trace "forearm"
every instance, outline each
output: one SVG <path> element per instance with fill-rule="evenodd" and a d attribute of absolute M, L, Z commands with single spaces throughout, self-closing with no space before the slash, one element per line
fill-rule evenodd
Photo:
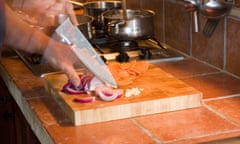
<path fill-rule="evenodd" d="M 49 39 L 46 35 L 32 28 L 26 23 L 16 16 L 12 10 L 7 6 L 6 7 L 6 34 L 4 44 L 17 49 L 23 50 L 30 53 L 43 53 L 43 52 L 46 47 L 48 43 Z"/>

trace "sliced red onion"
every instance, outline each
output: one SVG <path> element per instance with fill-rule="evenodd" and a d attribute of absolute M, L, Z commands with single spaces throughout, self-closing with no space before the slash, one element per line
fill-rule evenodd
<path fill-rule="evenodd" d="M 82 80 L 80 84 L 78 87 L 76 87 L 72 84 L 74 83 L 69 82 L 64 85 L 62 89 L 62 92 L 70 94 L 81 94 L 86 93 L 84 90 L 84 85 L 82 84 Z M 80 76 L 80 80 L 81 78 L 83 76 Z"/>
<path fill-rule="evenodd" d="M 95 97 L 93 96 L 89 97 L 84 97 L 74 98 L 74 102 L 85 103 L 90 103 L 95 101 Z"/>
<path fill-rule="evenodd" d="M 81 81 L 82 88 L 84 89 L 85 85 L 87 85 L 89 83 L 93 76 L 91 75 L 85 74 L 80 77 Z"/>
<path fill-rule="evenodd" d="M 75 87 L 71 82 L 69 82 L 63 86 L 62 91 L 62 92 L 70 94 L 82 94 L 87 93 L 83 90 L 85 89 L 80 89 Z"/>
<path fill-rule="evenodd" d="M 95 77 L 92 77 L 89 83 L 87 83 L 89 84 L 84 87 L 86 88 L 84 88 L 86 92 L 91 91 L 95 91 L 96 87 L 104 86 L 104 84 L 101 80 L 94 76 Z"/>
<path fill-rule="evenodd" d="M 114 89 L 105 85 L 101 80 L 94 76 L 85 74 L 80 76 L 81 82 L 80 86 L 76 87 L 70 82 L 69 82 L 63 86 L 62 92 L 64 92 L 70 94 L 90 94 L 91 92 L 95 92 L 96 96 L 99 96 L 102 100 L 107 101 L 112 101 L 122 96 L 123 94 L 123 90 L 121 89 Z M 92 102 L 95 101 L 95 97 L 89 97 L 87 98 L 78 98 L 73 100 L 75 101 L 84 103 L 88 102 Z"/>
<path fill-rule="evenodd" d="M 122 96 L 123 94 L 123 90 L 121 89 L 115 89 L 105 86 L 100 86 L 102 87 L 97 87 L 95 90 L 96 95 L 100 97 L 102 100 L 107 101 L 112 101 Z"/>

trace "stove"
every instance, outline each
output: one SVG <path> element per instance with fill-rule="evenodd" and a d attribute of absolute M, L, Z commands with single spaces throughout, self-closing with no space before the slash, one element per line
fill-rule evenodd
<path fill-rule="evenodd" d="M 97 52 L 100 56 L 105 62 L 113 61 L 124 62 L 137 60 L 136 61 L 144 60 L 149 62 L 150 63 L 155 63 L 167 61 L 175 61 L 182 60 L 184 59 L 184 55 L 167 45 L 158 41 L 154 38 L 153 37 L 148 39 L 142 40 L 125 41 L 121 41 L 105 36 L 100 36 L 102 37 L 97 37 L 93 38 L 90 42 L 96 50 Z M 25 53 L 21 51 L 15 50 L 18 55 L 21 59 L 35 75 L 39 76 L 43 76 L 43 74 L 56 72 L 60 72 L 57 70 L 51 67 L 49 63 L 44 60 L 41 55 L 34 55 L 36 54 L 30 55 Z M 83 67 L 81 64 L 77 65 L 76 69 L 82 69 Z"/>
<path fill-rule="evenodd" d="M 173 61 L 182 60 L 184 59 L 184 55 L 176 50 L 165 44 L 161 42 L 160 42 L 153 37 L 147 38 L 149 39 L 139 40 L 125 41 L 121 41 L 107 37 L 102 37 L 104 38 L 97 39 L 93 39 L 91 42 L 101 57 L 106 61 L 113 61 L 124 62 L 136 60 L 137 61 L 144 60 L 149 62 L 150 63 L 154 63 L 166 61 Z"/>

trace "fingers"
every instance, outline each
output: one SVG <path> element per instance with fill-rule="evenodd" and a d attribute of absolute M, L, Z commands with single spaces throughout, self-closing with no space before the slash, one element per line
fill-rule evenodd
<path fill-rule="evenodd" d="M 78 75 L 73 66 L 74 63 L 78 60 L 73 52 L 69 46 L 61 43 L 54 40 L 50 40 L 48 45 L 44 52 L 44 56 L 51 65 L 56 68 L 62 71 L 66 74 L 68 78 L 74 85 L 75 86 L 79 86 L 80 84 L 80 79 Z"/>
<path fill-rule="evenodd" d="M 77 73 L 73 67 L 72 65 L 65 65 L 65 63 L 63 63 L 62 67 L 64 67 L 63 72 L 67 75 L 68 79 L 72 82 L 75 87 L 78 87 L 80 84 L 80 79 Z"/>

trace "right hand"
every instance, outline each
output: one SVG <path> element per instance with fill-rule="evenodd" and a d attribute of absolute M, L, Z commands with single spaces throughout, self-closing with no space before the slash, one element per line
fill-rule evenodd
<path fill-rule="evenodd" d="M 66 74 L 68 78 L 76 87 L 80 85 L 80 79 L 73 65 L 80 61 L 78 59 L 69 46 L 60 42 L 53 40 L 55 39 L 50 39 L 50 42 L 49 40 L 48 45 L 44 51 L 43 57 L 54 67 L 61 70 Z"/>

